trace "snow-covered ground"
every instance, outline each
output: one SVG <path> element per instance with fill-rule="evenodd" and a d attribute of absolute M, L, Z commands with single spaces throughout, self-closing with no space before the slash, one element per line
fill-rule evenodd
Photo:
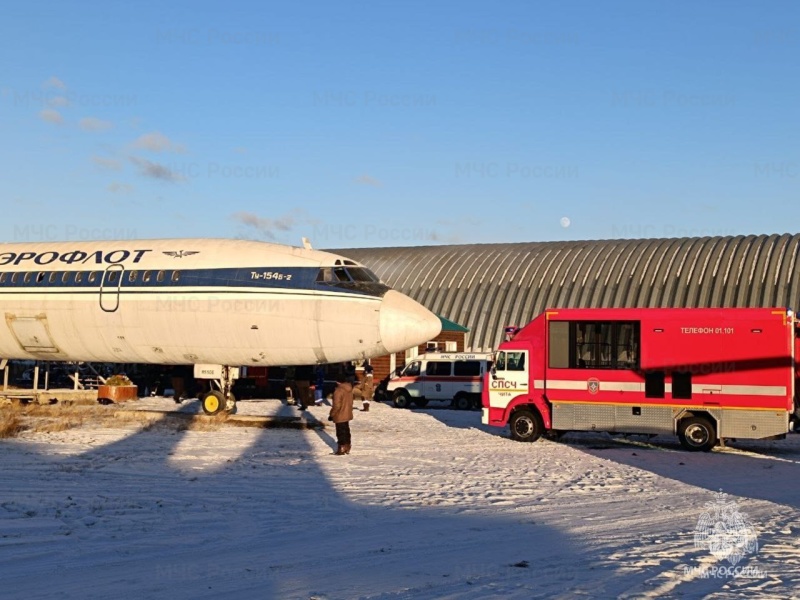
<path fill-rule="evenodd" d="M 369 413 L 356 412 L 351 456 L 333 456 L 333 429 L 263 429 L 230 427 L 201 431 L 138 425 L 122 419 L 116 428 L 88 426 L 57 433 L 30 433 L 0 442 L 0 595 L 5 598 L 362 598 L 703 597 L 799 597 L 800 582 L 800 434 L 776 442 L 749 442 L 705 454 L 684 453 L 673 438 L 615 440 L 603 434 L 571 434 L 559 442 L 517 443 L 508 439 L 506 431 L 480 426 L 480 414 L 436 408 L 408 411 L 374 403 Z M 715 520 L 718 529 L 737 515 L 754 526 L 759 548 L 736 565 L 754 577 L 732 577 L 732 564 L 694 543 L 699 519 L 720 490 L 727 494 L 728 510 Z M 240 414 L 298 414 L 298 410 L 275 401 L 240 402 Z M 170 400 L 146 399 L 137 406 L 175 408 Z M 309 411 L 324 422 L 328 407 Z"/>

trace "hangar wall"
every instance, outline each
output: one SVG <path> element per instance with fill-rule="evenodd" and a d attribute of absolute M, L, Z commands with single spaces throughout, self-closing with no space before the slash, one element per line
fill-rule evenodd
<path fill-rule="evenodd" d="M 502 339 L 505 325 L 524 325 L 547 308 L 586 307 L 776 307 L 800 308 L 800 271 L 797 264 L 800 234 L 692 238 L 547 242 L 354 249 L 334 251 L 365 264 L 392 287 L 416 299 L 432 311 L 469 328 L 467 350 L 486 351 L 495 348 Z"/>

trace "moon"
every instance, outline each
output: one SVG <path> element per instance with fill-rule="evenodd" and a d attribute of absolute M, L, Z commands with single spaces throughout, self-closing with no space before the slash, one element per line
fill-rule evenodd
<path fill-rule="evenodd" d="M 560 223 L 563 228 L 567 228 L 570 226 L 571 222 L 569 218 L 565 216 L 560 219 Z"/>

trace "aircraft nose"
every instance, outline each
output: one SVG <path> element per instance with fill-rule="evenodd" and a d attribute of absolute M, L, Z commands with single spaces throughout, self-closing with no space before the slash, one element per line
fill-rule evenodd
<path fill-rule="evenodd" d="M 436 337 L 441 332 L 441 323 L 438 317 L 427 309 L 412 299 L 394 290 L 390 290 L 384 296 L 381 304 L 379 325 L 382 344 L 388 353 L 399 352 L 424 343 Z"/>

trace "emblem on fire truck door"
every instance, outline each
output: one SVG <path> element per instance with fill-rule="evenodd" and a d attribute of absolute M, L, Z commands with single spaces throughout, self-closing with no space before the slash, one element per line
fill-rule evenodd
<path fill-rule="evenodd" d="M 597 394 L 600 388 L 600 383 L 598 379 L 594 378 L 590 378 L 587 382 L 587 389 L 590 394 Z"/>

